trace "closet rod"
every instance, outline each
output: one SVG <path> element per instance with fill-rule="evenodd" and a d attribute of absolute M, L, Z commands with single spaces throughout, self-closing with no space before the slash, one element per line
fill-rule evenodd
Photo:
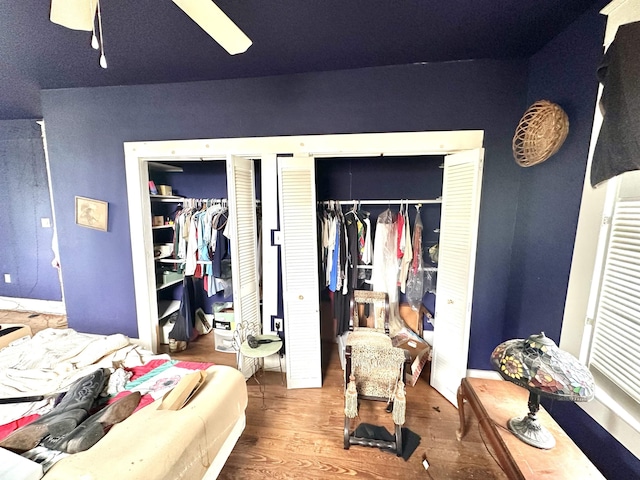
<path fill-rule="evenodd" d="M 355 204 L 366 205 L 374 205 L 397 204 L 435 204 L 442 203 L 442 199 L 443 198 L 439 197 L 435 199 L 424 199 L 420 200 L 408 199 L 401 200 L 397 199 L 387 200 L 328 200 L 317 202 L 327 205 L 331 202 L 337 202 L 343 205 L 351 205 Z"/>

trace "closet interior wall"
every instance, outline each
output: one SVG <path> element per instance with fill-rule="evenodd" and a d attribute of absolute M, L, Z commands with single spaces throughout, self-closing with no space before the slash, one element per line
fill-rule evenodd
<path fill-rule="evenodd" d="M 226 162 L 222 160 L 200 161 L 149 162 L 149 179 L 153 181 L 157 187 L 161 185 L 167 185 L 171 187 L 173 196 L 197 199 L 224 199 L 228 198 Z M 179 304 L 182 294 L 183 287 L 181 282 L 167 288 L 160 288 L 157 293 L 159 322 L 161 327 L 168 316 Z M 213 304 L 233 301 L 232 293 L 225 297 L 225 292 L 221 291 L 209 297 L 204 290 L 202 279 L 195 279 L 195 309 L 202 308 L 205 313 L 213 313 Z M 162 214 L 168 218 L 172 218 L 180 202 L 152 202 L 152 214 Z M 154 242 L 173 241 L 173 229 L 154 229 Z M 174 166 L 178 168 L 156 168 L 159 166 Z M 257 196 L 259 191 L 259 181 L 256 181 L 256 188 Z"/>
<path fill-rule="evenodd" d="M 388 200 L 413 199 L 439 199 L 442 195 L 443 167 L 444 156 L 423 155 L 419 156 L 334 157 L 316 159 L 316 193 L 318 202 L 333 200 L 351 201 L 360 200 L 374 200 L 375 204 L 367 202 L 361 205 L 360 209 L 369 212 L 373 231 L 371 238 L 374 238 L 376 221 L 379 214 L 388 208 L 395 214 L 400 210 L 400 204 L 387 202 Z M 422 255 L 425 266 L 430 266 L 428 248 L 438 243 L 441 207 L 440 203 L 425 203 L 420 208 L 421 219 L 424 226 L 422 240 Z M 320 311 L 322 340 L 336 341 L 337 326 L 333 313 L 328 289 L 321 282 L 321 300 Z M 417 211 L 414 204 L 410 204 L 408 210 L 412 233 Z M 352 207 L 352 204 L 345 204 L 342 211 Z M 400 304 L 406 300 L 400 294 Z"/>

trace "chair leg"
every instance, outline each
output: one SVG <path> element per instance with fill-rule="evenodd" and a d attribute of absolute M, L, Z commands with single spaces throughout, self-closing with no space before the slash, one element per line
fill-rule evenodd
<path fill-rule="evenodd" d="M 349 431 L 350 427 L 350 420 L 345 414 L 344 433 L 344 449 L 349 449 L 350 447 L 350 435 Z"/>
<path fill-rule="evenodd" d="M 402 456 L 403 450 L 402 431 L 402 427 L 399 425 L 395 425 L 395 429 L 396 449 L 396 455 L 398 456 Z"/>

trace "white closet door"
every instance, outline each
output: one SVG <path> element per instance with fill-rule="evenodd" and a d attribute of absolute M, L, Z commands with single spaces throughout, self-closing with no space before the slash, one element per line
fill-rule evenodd
<path fill-rule="evenodd" d="M 256 266 L 257 226 L 255 208 L 255 181 L 253 160 L 228 155 L 227 160 L 227 178 L 229 209 L 229 219 L 231 230 L 230 246 L 231 250 L 234 312 L 236 323 L 236 328 L 241 334 L 241 340 L 245 341 L 247 334 L 256 335 L 260 333 L 260 317 L 258 280 L 258 274 Z M 255 372 L 257 364 L 254 359 L 243 358 L 238 352 L 238 367 L 247 379 Z"/>
<path fill-rule="evenodd" d="M 314 158 L 307 156 L 278 157 L 278 177 L 280 224 L 282 243 L 282 271 L 287 383 L 288 388 L 309 388 L 322 386 L 318 273 L 316 221 L 315 174 Z"/>
<path fill-rule="evenodd" d="M 466 376 L 475 264 L 483 163 L 484 149 L 477 149 L 446 156 L 443 180 L 443 193 L 440 232 L 438 270 L 433 353 L 431 372 L 431 385 L 453 404 L 457 406 L 456 393 L 462 379 Z"/>

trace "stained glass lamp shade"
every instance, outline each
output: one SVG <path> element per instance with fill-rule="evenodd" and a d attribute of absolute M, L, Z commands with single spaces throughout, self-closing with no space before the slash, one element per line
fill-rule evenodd
<path fill-rule="evenodd" d="M 548 430 L 539 423 L 537 416 L 541 396 L 563 401 L 590 401 L 593 397 L 595 387 L 593 377 L 586 367 L 570 354 L 559 349 L 553 341 L 542 333 L 523 339 L 509 340 L 497 346 L 491 356 L 491 363 L 504 379 L 529 390 L 529 414 L 523 417 L 509 419 L 508 428 L 516 437 L 529 444 L 542 449 L 549 449 L 555 447 L 555 440 Z"/>

